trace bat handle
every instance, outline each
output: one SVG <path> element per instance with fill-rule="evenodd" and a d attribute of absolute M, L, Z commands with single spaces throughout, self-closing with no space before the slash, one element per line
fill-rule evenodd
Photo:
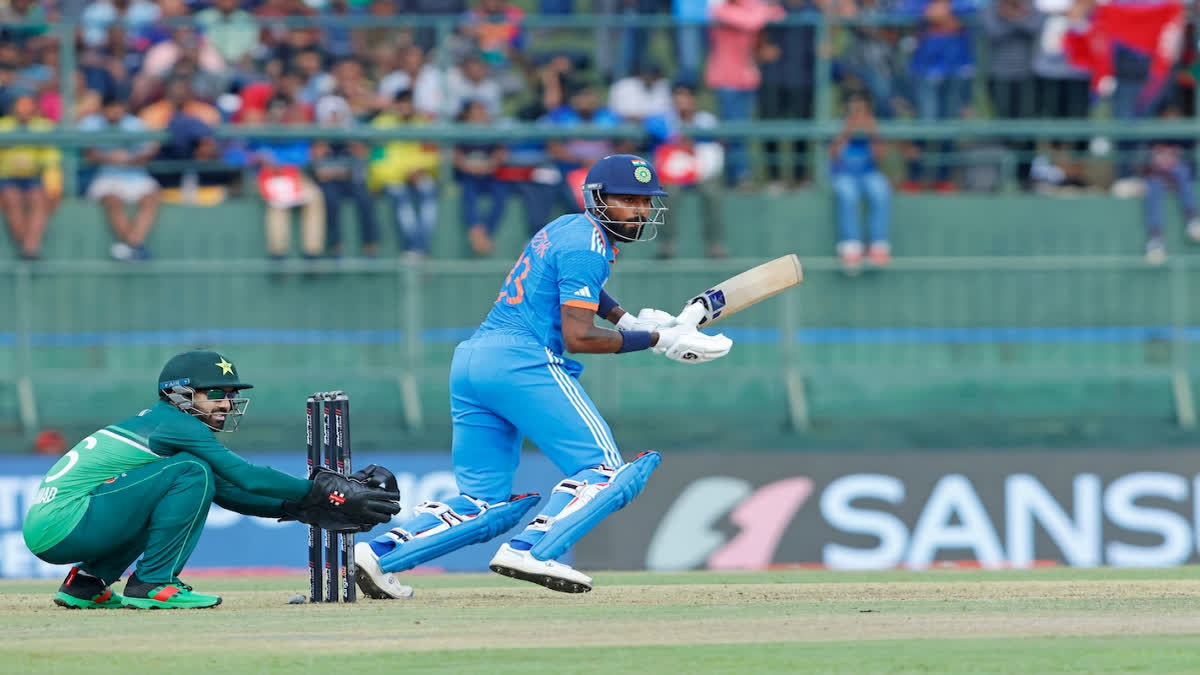
<path fill-rule="evenodd" d="M 703 298 L 694 298 L 680 313 L 676 319 L 676 325 L 685 325 L 695 328 L 707 321 L 708 315 L 708 310 Z"/>

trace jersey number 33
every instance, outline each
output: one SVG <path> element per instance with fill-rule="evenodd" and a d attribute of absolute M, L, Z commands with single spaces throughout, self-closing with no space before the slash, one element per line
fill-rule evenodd
<path fill-rule="evenodd" d="M 497 302 L 503 301 L 510 305 L 516 305 L 522 303 L 524 299 L 524 291 L 523 282 L 530 270 L 530 261 L 527 251 L 518 260 L 507 276 L 504 284 L 497 298 Z"/>

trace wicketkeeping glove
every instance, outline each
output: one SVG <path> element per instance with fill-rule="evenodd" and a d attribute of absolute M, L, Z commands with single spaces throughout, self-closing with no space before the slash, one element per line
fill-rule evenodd
<path fill-rule="evenodd" d="M 295 521 L 314 526 L 327 531 L 343 533 L 352 532 L 365 532 L 373 529 L 374 524 L 365 524 L 347 519 L 345 514 L 332 511 L 321 506 L 306 506 L 301 502 L 284 499 L 282 507 L 282 515 L 279 522 Z"/>
<path fill-rule="evenodd" d="M 296 519 L 333 531 L 367 531 L 379 524 L 388 522 L 400 509 L 400 494 L 395 476 L 385 468 L 377 465 L 371 465 L 348 477 L 323 467 L 317 468 L 313 480 L 313 487 L 305 498 L 299 502 L 285 503 L 285 511 L 290 507 Z"/>
<path fill-rule="evenodd" d="M 395 492 L 397 502 L 400 497 L 397 480 L 394 474 L 389 470 L 384 467 L 375 464 L 371 464 L 366 467 L 357 471 L 349 477 L 352 479 L 361 482 L 369 486 L 373 486 L 391 492 Z"/>

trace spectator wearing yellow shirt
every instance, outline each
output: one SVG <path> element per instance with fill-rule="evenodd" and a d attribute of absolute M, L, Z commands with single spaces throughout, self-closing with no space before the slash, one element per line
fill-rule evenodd
<path fill-rule="evenodd" d="M 52 206 L 43 183 L 43 173 L 60 171 L 61 154 L 56 146 L 14 146 L 0 147 L 0 205 L 9 228 L 14 244 L 20 248 L 20 258 L 27 260 L 39 259 L 43 235 L 51 214 Z M 20 96 L 14 103 L 11 116 L 0 118 L 0 134 L 26 131 L 50 131 L 54 129 L 54 123 L 36 114 L 36 102 L 32 96 Z"/>
<path fill-rule="evenodd" d="M 394 208 L 398 239 L 403 241 L 407 249 L 406 258 L 418 260 L 428 256 L 431 236 L 438 219 L 438 194 L 435 176 L 439 159 L 437 146 L 429 143 L 401 140 L 390 142 L 375 151 L 369 170 L 369 182 L 373 190 L 381 188 L 390 198 Z M 407 89 L 397 92 L 388 107 L 371 122 L 375 128 L 392 128 L 400 126 L 420 124 L 424 122 L 415 112 L 412 90 Z"/>

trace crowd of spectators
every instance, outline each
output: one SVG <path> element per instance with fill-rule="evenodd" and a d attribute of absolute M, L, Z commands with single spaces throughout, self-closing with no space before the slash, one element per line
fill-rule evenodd
<path fill-rule="evenodd" d="M 914 140 L 890 145 L 896 168 L 888 169 L 886 144 L 872 134 L 876 121 L 905 117 L 931 121 L 978 117 L 1082 118 L 1091 114 L 1090 72 L 1067 60 L 1062 37 L 1094 10 L 1091 0 L 854 0 L 538 0 L 273 0 L 0 0 L 0 133 L 65 125 L 97 133 L 107 129 L 166 131 L 162 143 L 99 142 L 81 152 L 80 190 L 101 204 L 114 234 L 112 257 L 132 261 L 150 258 L 145 243 L 162 201 L 215 204 L 233 189 L 260 196 L 266 204 L 266 248 L 274 258 L 291 255 L 291 214 L 299 211 L 301 256 L 377 255 L 383 227 L 392 226 L 408 257 L 427 257 L 447 185 L 456 185 L 466 242 L 476 255 L 487 256 L 505 208 L 519 202 L 531 232 L 561 211 L 579 209 L 579 186 L 592 161 L 616 151 L 652 155 L 673 190 L 702 200 L 704 248 L 711 257 L 725 256 L 720 203 L 723 190 L 768 188 L 772 193 L 808 185 L 813 161 L 829 161 L 839 217 L 839 251 L 849 268 L 863 259 L 882 267 L 889 258 L 887 215 L 891 190 L 950 192 L 967 187 L 956 142 Z M 442 144 L 412 140 L 373 143 L 335 140 L 217 139 L 219 125 L 391 129 L 429 124 L 433 119 L 498 130 L 515 120 L 557 127 L 638 125 L 641 138 L 481 141 Z M 62 153 L 50 147 L 0 147 L 0 207 L 21 257 L 37 259 L 44 230 L 63 192 Z M 1172 58 L 1164 86 L 1156 56 L 1118 49 L 1111 73 L 1112 115 L 1120 119 L 1146 117 L 1167 104 L 1178 114 L 1192 116 L 1191 48 Z M 705 136 L 704 130 L 726 121 L 812 119 L 816 106 L 816 66 L 823 56 L 831 59 L 836 113 L 846 115 L 846 129 L 818 159 L 802 137 L 762 141 L 761 170 L 755 173 L 751 143 Z M 1080 160 L 1090 150 L 1085 142 L 1002 139 L 995 143 L 1016 157 L 1019 186 L 1045 193 L 1093 183 Z M 1158 149 L 1153 163 L 1142 162 L 1136 144 L 1119 143 L 1113 193 L 1147 195 L 1148 256 L 1161 225 L 1163 189 L 1192 170 L 1185 152 L 1168 169 Z M 653 14 L 675 18 L 674 28 L 605 27 L 529 30 L 525 13 Z M 51 27 L 62 16 L 78 17 L 75 72 L 64 75 L 59 67 L 61 33 Z M 455 17 L 442 27 L 408 28 L 370 20 L 399 14 Z M 362 250 L 345 251 L 342 203 L 352 204 Z M 1192 234 L 1200 240 L 1194 195 L 1180 187 Z M 857 204 L 868 201 L 868 240 L 860 243 Z M 657 249 L 661 258 L 675 256 L 676 240 L 665 236 Z M 823 13 L 840 21 L 822 34 L 813 22 Z M 63 76 L 73 79 L 70 111 L 61 96 Z M 386 200 L 390 217 L 379 222 L 375 200 Z"/>

